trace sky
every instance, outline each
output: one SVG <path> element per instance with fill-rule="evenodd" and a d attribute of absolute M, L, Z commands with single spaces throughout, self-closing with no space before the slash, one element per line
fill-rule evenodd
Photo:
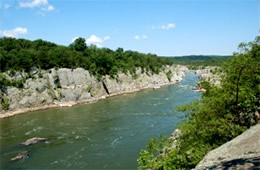
<path fill-rule="evenodd" d="M 94 44 L 100 47 L 110 48 L 114 50 L 121 46 L 125 50 L 132 50 L 147 53 L 153 53 L 162 56 L 203 55 L 230 55 L 237 50 L 238 43 L 252 41 L 259 34 L 260 26 L 260 0 L 0 0 L 0 37 L 6 36 L 10 37 L 23 38 L 31 40 L 41 39 L 53 42 L 62 45 L 69 45 L 78 37 L 82 37 L 86 39 L 87 45 Z"/>

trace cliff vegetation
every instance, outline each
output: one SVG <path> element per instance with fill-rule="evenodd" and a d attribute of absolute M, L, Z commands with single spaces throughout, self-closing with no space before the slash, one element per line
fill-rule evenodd
<path fill-rule="evenodd" d="M 241 43 L 239 46 L 239 52 L 234 54 L 234 56 L 223 65 L 221 69 L 222 74 L 221 84 L 217 86 L 208 82 L 202 82 L 201 85 L 206 91 L 200 100 L 178 108 L 181 111 L 189 111 L 189 112 L 183 122 L 178 128 L 181 132 L 178 137 L 170 138 L 161 137 L 158 139 L 150 139 L 146 148 L 140 152 L 140 156 L 138 160 L 141 169 L 191 169 L 195 167 L 209 151 L 214 149 L 237 136 L 251 126 L 255 124 L 259 121 L 260 100 L 260 37 L 258 36 L 254 41 L 247 43 Z"/>

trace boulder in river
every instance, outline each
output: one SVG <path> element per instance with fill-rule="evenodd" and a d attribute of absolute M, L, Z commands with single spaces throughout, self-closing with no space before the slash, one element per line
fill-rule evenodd
<path fill-rule="evenodd" d="M 19 153 L 14 157 L 9 160 L 13 161 L 23 160 L 27 158 L 28 158 L 29 152 L 28 151 L 24 151 L 24 152 Z"/>
<path fill-rule="evenodd" d="M 206 92 L 206 89 L 202 88 L 198 85 L 196 85 L 196 86 L 192 88 L 192 90 L 200 92 Z"/>
<path fill-rule="evenodd" d="M 22 145 L 28 146 L 29 145 L 38 144 L 36 143 L 47 141 L 48 139 L 47 138 L 33 137 L 34 138 L 29 139 L 22 143 Z"/>

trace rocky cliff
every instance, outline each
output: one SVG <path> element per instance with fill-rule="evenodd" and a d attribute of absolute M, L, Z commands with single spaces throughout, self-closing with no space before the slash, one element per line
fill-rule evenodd
<path fill-rule="evenodd" d="M 200 81 L 207 81 L 218 86 L 219 84 L 220 86 L 221 80 L 221 73 L 219 71 L 220 68 L 215 66 L 208 66 L 203 69 L 197 70 L 196 69 L 196 74 L 198 74 Z"/>
<path fill-rule="evenodd" d="M 260 124 L 257 124 L 249 129 L 239 136 L 217 148 L 209 152 L 203 159 L 196 167 L 195 169 L 197 170 L 212 169 L 260 169 Z"/>
<path fill-rule="evenodd" d="M 174 83 L 181 81 L 188 69 L 184 66 L 167 66 L 158 74 L 154 74 L 147 72 L 142 72 L 141 69 L 137 69 L 134 78 L 131 74 L 118 73 L 117 77 L 114 79 L 108 76 L 104 76 L 100 80 L 91 75 L 88 71 L 81 68 L 71 69 L 66 68 L 45 70 L 34 69 L 28 74 L 30 75 L 23 84 L 23 88 L 10 87 L 6 87 L 1 91 L 2 104 L 0 107 L 0 116 L 8 112 L 24 108 L 32 108 L 42 106 L 52 105 L 66 106 L 63 104 L 67 102 L 79 103 L 92 100 L 129 92 L 137 91 L 141 89 L 150 88 L 157 88 L 162 85 Z M 8 80 L 15 81 L 20 80 L 28 75 L 25 73 L 15 72 L 17 73 L 3 73 Z M 4 111 L 3 104 L 5 98 L 6 105 L 8 101 L 7 111 Z"/>

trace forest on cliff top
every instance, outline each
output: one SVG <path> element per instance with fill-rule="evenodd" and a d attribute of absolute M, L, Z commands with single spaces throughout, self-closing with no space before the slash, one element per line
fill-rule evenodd
<path fill-rule="evenodd" d="M 159 58 L 153 54 L 145 54 L 130 50 L 126 51 L 121 47 L 114 51 L 107 48 L 97 48 L 95 45 L 87 46 L 84 38 L 78 38 L 73 43 L 68 46 L 57 45 L 57 44 L 39 39 L 34 41 L 3 37 L 5 38 L 0 38 L 0 60 L 1 66 L 0 70 L 3 72 L 10 70 L 21 71 L 23 70 L 27 72 L 33 67 L 36 67 L 41 69 L 62 68 L 74 68 L 81 67 L 90 71 L 90 73 L 98 77 L 102 75 L 109 75 L 113 77 L 119 71 L 126 73 L 129 71 L 132 75 L 135 74 L 135 70 L 137 67 L 142 68 L 143 71 L 148 71 L 154 73 L 159 73 L 163 65 L 171 65 L 172 62 L 165 58 Z"/>
<path fill-rule="evenodd" d="M 146 54 L 130 50 L 124 51 L 124 48 L 119 48 L 114 51 L 107 48 L 98 48 L 94 45 L 87 46 L 84 38 L 78 38 L 73 43 L 68 46 L 57 45 L 57 44 L 39 39 L 34 41 L 23 39 L 19 39 L 3 37 L 4 38 L 0 38 L 0 61 L 1 65 L 0 70 L 1 72 L 12 71 L 24 71 L 28 72 L 33 66 L 41 69 L 62 68 L 74 68 L 81 67 L 90 71 L 90 73 L 99 77 L 103 75 L 109 75 L 113 77 L 119 71 L 126 73 L 129 71 L 132 75 L 135 74 L 135 69 L 138 67 L 145 71 L 155 73 L 159 73 L 163 65 L 169 65 L 176 64 L 187 65 L 191 68 L 197 68 L 200 66 L 212 65 L 217 66 L 221 65 L 227 58 L 226 56 L 221 57 L 207 56 L 194 56 L 172 57 L 159 57 L 154 54 Z"/>

